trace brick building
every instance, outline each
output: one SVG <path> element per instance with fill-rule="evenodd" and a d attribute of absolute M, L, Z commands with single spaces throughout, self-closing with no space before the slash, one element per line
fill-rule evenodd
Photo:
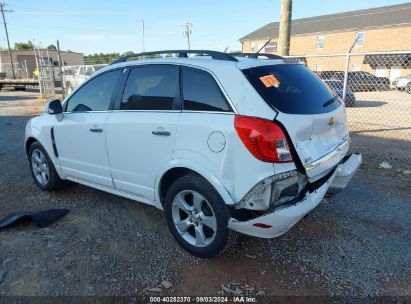
<path fill-rule="evenodd" d="M 352 53 L 391 51 L 411 51 L 411 3 L 402 4 L 382 7 L 300 19 L 292 20 L 291 30 L 290 55 L 299 56 L 303 58 L 311 69 L 319 71 L 324 70 L 343 70 L 344 56 L 320 56 L 336 54 L 345 54 L 356 40 Z M 402 75 L 410 73 L 411 63 L 411 53 L 400 54 L 382 55 L 377 54 L 360 56 L 353 56 L 350 61 L 350 70 L 364 70 L 369 71 L 379 76 L 386 76 L 392 79 Z M 276 54 L 279 29 L 279 22 L 273 22 L 241 38 L 242 52 L 257 52 L 270 39 L 272 40 L 263 48 L 261 52 Z M 315 60 L 306 55 L 316 55 Z"/>
<path fill-rule="evenodd" d="M 35 55 L 34 50 L 12 50 L 12 57 L 14 65 L 17 78 L 24 78 L 23 76 L 27 74 L 28 78 L 31 78 L 36 67 L 36 59 Z M 82 53 L 71 52 L 67 51 L 61 51 L 60 54 L 63 65 L 79 65 L 84 64 L 84 57 Z M 43 49 L 36 52 L 40 53 L 43 61 L 51 64 L 57 67 L 58 65 L 58 56 L 56 50 L 52 50 Z M 11 73 L 9 53 L 7 50 L 0 50 L 0 73 L 5 73 L 9 74 Z"/>

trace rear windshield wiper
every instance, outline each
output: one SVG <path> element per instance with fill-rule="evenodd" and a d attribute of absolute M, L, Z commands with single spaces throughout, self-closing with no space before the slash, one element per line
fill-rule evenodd
<path fill-rule="evenodd" d="M 326 107 L 330 105 L 336 101 L 337 99 L 338 98 L 334 97 L 324 103 L 323 106 L 324 107 Z"/>

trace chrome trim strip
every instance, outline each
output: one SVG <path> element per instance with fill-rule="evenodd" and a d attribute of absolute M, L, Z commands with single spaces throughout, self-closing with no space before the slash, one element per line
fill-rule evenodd
<path fill-rule="evenodd" d="M 334 150 L 328 154 L 323 157 L 304 166 L 307 172 L 317 167 L 322 165 L 322 164 L 326 163 L 335 157 L 338 156 L 341 151 L 349 144 L 350 140 L 351 139 L 348 139 L 342 143 Z"/>
<path fill-rule="evenodd" d="M 75 114 L 90 113 L 109 113 L 113 111 L 111 110 L 107 110 L 103 111 L 79 111 L 67 112 L 63 112 L 63 114 Z"/>
<path fill-rule="evenodd" d="M 214 111 L 204 111 L 188 110 L 184 110 L 181 112 L 186 113 L 198 113 L 215 114 L 220 114 L 231 115 L 235 115 L 235 113 L 233 112 Z"/>
<path fill-rule="evenodd" d="M 112 111 L 113 113 L 124 112 L 150 112 L 167 113 L 181 113 L 181 110 L 125 110 L 117 109 Z"/>
<path fill-rule="evenodd" d="M 199 113 L 216 114 L 235 115 L 235 113 L 233 112 L 213 111 L 205 111 L 185 110 L 136 110 L 109 110 L 105 111 L 83 111 L 67 112 L 63 112 L 63 114 L 71 114 L 92 113 L 109 113 L 114 112 L 112 113 L 125 112 L 147 112 L 168 113 Z"/>

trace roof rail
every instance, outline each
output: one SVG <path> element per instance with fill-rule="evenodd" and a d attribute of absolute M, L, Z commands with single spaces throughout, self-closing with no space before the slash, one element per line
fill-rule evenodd
<path fill-rule="evenodd" d="M 238 61 L 236 58 L 226 53 L 216 51 L 204 50 L 164 50 L 164 51 L 142 52 L 144 53 L 131 54 L 123 56 L 115 60 L 110 64 L 115 64 L 125 62 L 129 59 L 134 58 L 154 55 L 177 54 L 181 58 L 187 58 L 189 54 L 196 54 L 209 56 L 217 60 Z"/>
<path fill-rule="evenodd" d="M 281 56 L 268 53 L 239 53 L 238 55 L 239 57 L 254 58 L 258 59 L 260 57 L 265 57 L 269 59 L 283 59 L 283 57 Z"/>

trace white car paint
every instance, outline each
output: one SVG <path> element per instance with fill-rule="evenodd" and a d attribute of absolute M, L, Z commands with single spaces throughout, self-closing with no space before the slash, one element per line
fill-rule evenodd
<path fill-rule="evenodd" d="M 116 189 L 143 197 L 151 201 L 155 201 L 154 187 L 157 173 L 163 164 L 172 160 L 177 131 L 177 127 L 181 112 L 177 111 L 172 111 L 165 113 L 161 112 L 139 111 L 113 111 L 108 119 L 106 136 L 107 144 L 107 152 L 110 162 L 112 178 Z M 171 136 L 154 135 L 151 133 L 157 130 L 168 131 Z"/>
<path fill-rule="evenodd" d="M 73 112 L 64 114 L 64 119 L 54 125 L 55 138 L 65 140 L 58 140 L 58 160 L 62 173 L 67 178 L 73 178 L 90 182 L 104 186 L 112 187 L 113 183 L 110 171 L 109 161 L 106 149 L 106 122 L 109 116 L 109 112 L 103 112 L 77 113 Z M 95 132 L 90 132 L 91 129 L 100 129 L 101 133 Z"/>
<path fill-rule="evenodd" d="M 235 115 L 244 115 L 279 121 L 283 124 L 304 167 L 315 167 L 308 176 L 298 176 L 313 181 L 321 178 L 335 168 L 333 173 L 323 185 L 294 204 L 248 221 L 241 221 L 231 218 L 229 228 L 247 234 L 262 237 L 274 237 L 283 234 L 318 204 L 334 181 L 339 180 L 335 187 L 340 189 L 345 187 L 361 163 L 361 157 L 350 157 L 349 166 L 340 163 L 347 153 L 349 139 L 344 104 L 331 113 L 311 115 L 293 115 L 276 111 L 267 104 L 244 76 L 240 69 L 266 65 L 283 64 L 283 60 L 268 60 L 246 59 L 234 62 L 205 58 L 166 58 L 132 61 L 109 66 L 95 73 L 88 81 L 113 68 L 125 68 L 143 65 L 162 64 L 193 67 L 211 73 L 233 109 L 233 113 L 184 111 L 127 111 L 113 110 L 98 112 L 64 113 L 61 122 L 52 115 L 47 114 L 31 119 L 26 126 L 26 142 L 33 139 L 39 141 L 47 151 L 60 177 L 102 190 L 162 208 L 159 190 L 162 178 L 170 169 L 182 167 L 193 170 L 210 182 L 228 206 L 249 206 L 249 200 L 243 201 L 250 192 L 253 197 L 265 197 L 272 184 L 261 186 L 262 182 L 297 170 L 296 163 L 270 163 L 257 160 L 245 147 L 234 128 Z M 225 145 L 219 153 L 209 147 L 209 136 L 217 131 L 225 138 L 225 143 L 217 141 L 216 145 Z M 55 157 L 49 133 L 53 126 L 59 155 Z M 155 136 L 152 131 L 170 131 L 170 136 Z M 256 222 L 271 225 L 267 229 L 253 226 Z M 90 129 L 102 129 L 100 133 L 89 132 Z M 253 210 L 263 210 L 255 206 Z"/>

